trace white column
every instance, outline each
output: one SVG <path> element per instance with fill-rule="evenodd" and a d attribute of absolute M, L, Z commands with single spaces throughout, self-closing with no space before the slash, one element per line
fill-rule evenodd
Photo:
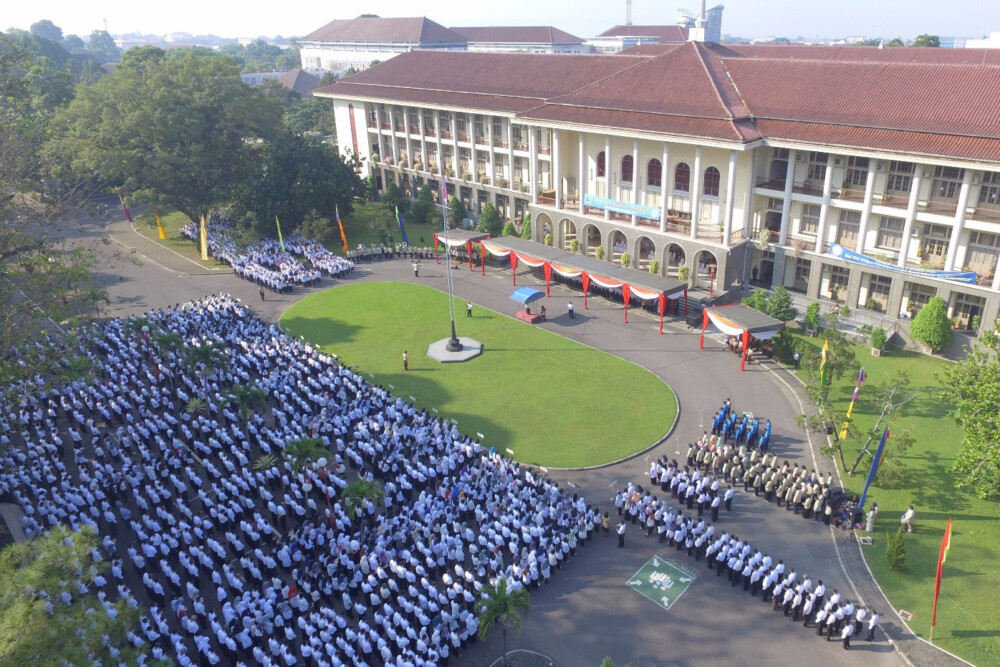
<path fill-rule="evenodd" d="M 538 160 L 537 147 L 537 130 L 533 127 L 527 127 L 529 138 L 529 168 L 530 192 L 533 204 L 538 205 L 538 173 L 537 164 Z"/>
<path fill-rule="evenodd" d="M 404 110 L 404 131 L 406 135 L 406 143 L 405 143 L 407 155 L 407 160 L 409 165 L 412 165 L 413 157 L 410 153 L 410 131 L 409 114 Z M 397 165 L 399 164 L 399 160 L 397 160 Z"/>
<path fill-rule="evenodd" d="M 484 122 L 486 123 L 487 135 L 487 139 L 489 147 L 489 162 L 486 175 L 489 182 L 492 186 L 496 187 L 495 176 L 495 152 L 493 142 L 493 116 L 484 116 Z"/>
<path fill-rule="evenodd" d="M 435 141 L 437 150 L 438 162 L 438 171 L 443 183 L 446 182 L 446 170 L 440 129 L 441 124 L 440 122 L 439 111 L 435 111 L 434 117 L 435 119 Z"/>
<path fill-rule="evenodd" d="M 452 112 L 450 116 L 449 130 L 454 144 L 454 154 L 453 158 L 454 162 L 455 174 L 456 181 L 460 180 L 462 176 L 462 172 L 464 168 L 461 164 L 460 154 L 460 150 L 458 146 L 457 133 L 457 126 L 456 113 Z M 457 192 L 455 196 L 459 196 Z M 439 127 L 439 133 L 441 128 Z"/>
<path fill-rule="evenodd" d="M 909 253 L 909 246 L 914 222 L 916 217 L 919 194 L 921 186 L 921 177 L 922 165 L 916 164 L 914 171 L 914 175 L 911 181 L 911 191 L 910 191 L 899 256 L 896 263 L 900 267 L 905 267 Z"/>
<path fill-rule="evenodd" d="M 613 163 L 611 149 L 611 139 L 610 135 L 606 135 L 605 158 L 605 196 L 609 199 L 614 199 L 611 195 L 612 177 L 613 169 L 612 171 Z M 605 220 L 610 220 L 610 211 L 606 209 L 604 215 Z"/>
<path fill-rule="evenodd" d="M 729 168 L 727 176 L 726 195 L 723 234 L 722 242 L 724 246 L 728 247 L 730 243 L 735 199 L 736 173 L 738 162 L 738 153 L 735 149 L 730 151 Z"/>
<path fill-rule="evenodd" d="M 786 171 L 786 178 L 781 215 L 781 221 L 778 244 L 783 246 L 787 244 L 787 239 L 791 220 L 790 219 L 791 199 L 795 173 L 795 163 L 797 152 L 795 149 L 790 149 L 788 157 L 788 167 Z"/>
<path fill-rule="evenodd" d="M 828 155 L 828 160 L 825 174 L 820 215 L 817 232 L 817 236 L 814 250 L 818 253 L 822 253 L 826 239 L 828 223 L 828 218 L 832 193 L 833 162 Z"/>
<path fill-rule="evenodd" d="M 639 143 L 638 139 L 634 139 L 632 156 L 633 160 L 632 189 L 631 203 L 634 205 L 638 204 L 639 178 Z M 637 216 L 633 214 L 631 217 L 631 222 L 632 226 L 637 226 Z"/>
<path fill-rule="evenodd" d="M 671 172 L 669 166 L 669 148 L 667 142 L 663 142 L 663 146 L 661 166 L 661 204 L 660 233 L 666 232 L 667 214 L 669 206 L 669 198 L 668 193 L 671 191 L 668 184 L 672 185 L 670 176 Z"/>
<path fill-rule="evenodd" d="M 964 225 L 972 178 L 972 170 L 966 168 L 964 175 L 959 196 L 947 255 L 944 270 L 949 271 L 954 270 L 959 248 L 959 241 L 961 234 L 964 229 Z"/>
<path fill-rule="evenodd" d="M 389 148 L 389 152 L 393 155 L 394 162 L 398 162 L 398 155 L 396 155 L 395 136 L 395 123 L 393 106 L 389 105 L 387 109 L 389 122 L 389 135 L 390 139 Z"/>
<path fill-rule="evenodd" d="M 858 252 L 863 253 L 865 248 L 873 200 L 876 171 L 876 161 L 870 158 L 866 183 L 865 194 L 859 227 Z"/>
<path fill-rule="evenodd" d="M 697 239 L 698 223 L 700 219 L 701 193 L 702 181 L 702 147 L 697 145 L 696 150 L 693 171 L 690 183 L 691 190 L 690 194 L 691 210 L 691 218 L 690 239 Z"/>
<path fill-rule="evenodd" d="M 991 286 L 994 291 L 1000 290 L 1000 270 L 995 270 L 994 279 Z M 999 265 L 996 269 L 1000 269 Z"/>
<path fill-rule="evenodd" d="M 579 198 L 578 205 L 579 213 L 583 214 L 585 210 L 584 205 L 584 198 L 586 191 L 586 165 L 585 135 L 583 131 L 579 131 L 578 161 L 578 180 Z"/>
<path fill-rule="evenodd" d="M 552 162 L 553 176 L 555 187 L 555 205 L 557 209 L 562 207 L 562 198 L 561 167 L 560 152 L 561 146 L 559 129 L 553 129 Z"/>

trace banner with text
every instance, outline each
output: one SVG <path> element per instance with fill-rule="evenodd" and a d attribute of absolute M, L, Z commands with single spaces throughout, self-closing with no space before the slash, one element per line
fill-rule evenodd
<path fill-rule="evenodd" d="M 829 255 L 842 259 L 848 262 L 918 277 L 933 278 L 958 282 L 973 285 L 977 285 L 977 273 L 972 271 L 950 271 L 923 269 L 903 267 L 877 260 L 845 248 L 838 244 L 832 244 L 829 251 Z"/>
<path fill-rule="evenodd" d="M 630 215 L 656 220 L 660 220 L 661 216 L 661 209 L 658 207 L 651 207 L 614 200 L 590 194 L 584 194 L 584 204 L 591 207 L 623 214 Z"/>

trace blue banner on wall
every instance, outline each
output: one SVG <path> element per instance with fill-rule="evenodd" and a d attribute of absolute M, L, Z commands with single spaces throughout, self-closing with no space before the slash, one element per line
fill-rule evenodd
<path fill-rule="evenodd" d="M 942 271 L 925 269 L 902 267 L 877 260 L 848 249 L 838 244 L 832 244 L 828 254 L 848 262 L 918 277 L 933 278 L 958 282 L 973 285 L 977 285 L 977 273 L 970 271 Z"/>
<path fill-rule="evenodd" d="M 627 215 L 634 215 L 645 218 L 656 220 L 660 220 L 661 216 L 661 209 L 658 207 L 651 207 L 628 203 L 588 194 L 584 194 L 584 205 Z"/>

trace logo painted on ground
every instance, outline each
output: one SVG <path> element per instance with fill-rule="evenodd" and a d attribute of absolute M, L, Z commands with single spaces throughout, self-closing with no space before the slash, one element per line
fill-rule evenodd
<path fill-rule="evenodd" d="M 628 586 L 667 610 L 671 608 L 697 577 L 698 573 L 679 564 L 675 561 L 658 556 L 654 556 L 628 580 Z"/>

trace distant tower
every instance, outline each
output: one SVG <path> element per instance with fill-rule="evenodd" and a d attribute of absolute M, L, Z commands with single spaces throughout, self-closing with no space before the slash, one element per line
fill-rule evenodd
<path fill-rule="evenodd" d="M 677 25 L 688 28 L 688 41 L 713 42 L 718 43 L 721 39 L 721 24 L 724 5 L 719 5 L 706 10 L 706 1 L 702 0 L 700 10 L 697 14 L 684 9 L 677 9 Z"/>
<path fill-rule="evenodd" d="M 627 10 L 627 16 L 626 25 L 630 26 L 632 25 L 631 10 L 631 0 L 626 0 Z"/>
<path fill-rule="evenodd" d="M 103 18 L 102 21 L 103 21 L 104 31 L 107 32 L 108 32 L 108 22 L 106 18 Z"/>

